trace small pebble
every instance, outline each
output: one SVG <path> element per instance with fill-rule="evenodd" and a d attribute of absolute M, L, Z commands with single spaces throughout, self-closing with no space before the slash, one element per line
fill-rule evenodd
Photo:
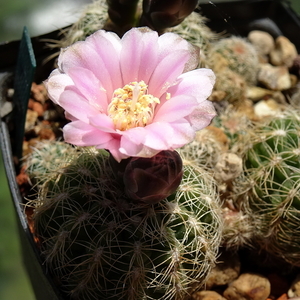
<path fill-rule="evenodd" d="M 7 91 L 7 96 L 8 98 L 12 98 L 14 95 L 14 89 L 13 88 L 9 88 Z"/>
<path fill-rule="evenodd" d="M 295 76 L 300 77 L 300 55 L 296 55 L 298 56 L 294 59 L 292 66 L 290 67 L 290 71 L 291 73 L 297 75 Z"/>
<path fill-rule="evenodd" d="M 264 276 L 257 274 L 245 273 L 241 275 L 240 274 L 239 278 L 232 282 L 224 292 L 223 295 L 226 299 L 235 300 L 266 300 L 270 293 L 271 286 L 269 280 Z"/>
<path fill-rule="evenodd" d="M 197 292 L 192 295 L 192 300 L 227 300 L 221 295 L 214 291 L 199 291 L 201 292 Z"/>
<path fill-rule="evenodd" d="M 247 90 L 246 95 L 248 99 L 252 100 L 255 102 L 261 100 L 266 97 L 269 97 L 273 95 L 274 91 L 260 87 L 256 86 L 250 86 L 246 88 L 248 89 Z"/>
<path fill-rule="evenodd" d="M 35 111 L 28 109 L 27 111 L 25 125 L 25 132 L 29 132 L 28 131 L 33 129 L 35 126 L 37 122 L 38 118 L 38 113 Z"/>
<path fill-rule="evenodd" d="M 292 85 L 292 84 L 289 72 L 287 67 L 283 66 L 273 66 L 270 64 L 261 64 L 260 69 L 258 73 L 258 81 L 267 87 L 268 89 L 280 91 L 287 89 L 289 89 Z"/>
<path fill-rule="evenodd" d="M 300 274 L 299 274 L 292 283 L 291 286 L 288 291 L 288 296 L 291 298 L 296 297 L 300 297 Z"/>
<path fill-rule="evenodd" d="M 248 34 L 248 38 L 249 40 L 254 46 L 259 54 L 265 56 L 263 55 L 268 55 L 275 47 L 275 43 L 273 37 L 268 33 L 264 31 L 257 30 L 253 30 Z"/>
<path fill-rule="evenodd" d="M 41 128 L 39 132 L 38 133 L 39 139 L 44 140 L 42 139 L 49 140 L 55 140 L 55 135 L 52 129 L 50 128 Z"/>
<path fill-rule="evenodd" d="M 206 289 L 210 289 L 213 287 L 218 286 L 222 286 L 226 285 L 230 283 L 237 278 L 238 278 L 240 271 L 240 262 L 239 258 L 237 254 L 231 253 L 228 251 L 223 251 L 218 259 L 218 261 L 215 266 L 210 273 L 206 282 Z"/>
<path fill-rule="evenodd" d="M 262 118 L 270 116 L 275 116 L 281 113 L 282 109 L 282 106 L 272 99 L 267 99 L 269 100 L 262 100 L 258 102 L 254 105 L 254 110 L 256 115 L 260 118 Z"/>
<path fill-rule="evenodd" d="M 37 113 L 39 117 L 42 117 L 44 113 L 43 105 L 39 102 L 34 102 L 32 106 L 32 110 L 36 112 L 37 112 Z"/>
<path fill-rule="evenodd" d="M 292 66 L 294 61 L 298 54 L 295 45 L 287 38 L 283 36 L 279 36 L 275 41 L 275 49 L 273 49 L 270 53 L 270 61 L 273 65 L 278 66 L 283 66 L 290 67 Z"/>
<path fill-rule="evenodd" d="M 48 100 L 47 92 L 44 85 L 43 84 L 39 84 L 39 85 L 35 83 L 32 83 L 31 91 L 32 95 L 33 98 L 37 101 L 43 104 L 46 100 L 47 98 Z"/>
<path fill-rule="evenodd" d="M 243 170 L 243 164 L 242 160 L 239 156 L 234 153 L 227 152 L 222 154 L 221 154 L 215 166 L 215 168 L 216 180 L 222 182 L 227 182 L 231 181 L 237 177 Z"/>

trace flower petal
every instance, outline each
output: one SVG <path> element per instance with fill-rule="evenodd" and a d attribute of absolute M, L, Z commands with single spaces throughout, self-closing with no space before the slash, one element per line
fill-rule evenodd
<path fill-rule="evenodd" d="M 173 97 L 162 104 L 155 113 L 154 117 L 153 122 L 160 122 L 158 121 L 167 122 L 172 122 L 181 118 L 185 117 L 194 111 L 198 105 L 197 99 L 194 97 L 186 95 L 178 95 L 180 96 Z"/>
<path fill-rule="evenodd" d="M 128 155 L 124 154 L 119 151 L 120 147 L 120 139 L 116 138 L 114 138 L 108 141 L 108 142 L 97 145 L 96 144 L 96 148 L 101 149 L 105 149 L 109 151 L 116 161 L 120 162 L 123 158 L 124 159 L 128 158 Z"/>
<path fill-rule="evenodd" d="M 211 102 L 207 100 L 203 102 L 202 102 L 200 106 L 195 109 L 192 114 L 191 114 L 187 117 L 186 118 L 191 124 L 194 130 L 196 131 L 204 128 L 210 124 L 212 120 L 216 115 L 216 111 L 214 107 L 212 102 Z"/>
<path fill-rule="evenodd" d="M 200 68 L 202 69 L 197 69 L 183 74 L 178 77 L 178 83 L 168 89 L 168 91 L 172 97 L 179 95 L 185 95 L 187 94 L 192 96 L 197 97 L 198 101 L 200 102 L 206 99 L 211 94 L 213 86 L 215 82 L 215 76 L 212 70 L 204 68 Z"/>
<path fill-rule="evenodd" d="M 88 37 L 86 40 L 95 51 L 99 57 L 101 57 L 106 69 L 109 74 L 109 76 L 112 80 L 112 86 L 114 91 L 117 88 L 122 87 L 124 84 L 122 77 L 119 60 L 120 54 L 122 48 L 122 44 L 120 39 L 115 33 L 111 32 L 107 32 L 103 30 L 99 30 Z M 101 68 L 99 71 L 101 72 Z"/>
<path fill-rule="evenodd" d="M 100 130 L 105 132 L 116 133 L 116 131 L 114 128 L 114 124 L 111 118 L 105 114 L 97 114 L 99 115 L 95 115 L 89 118 L 90 122 L 89 121 L 90 125 L 94 126 Z"/>
<path fill-rule="evenodd" d="M 61 94 L 60 101 L 60 105 L 70 114 L 77 119 L 87 123 L 89 123 L 89 117 L 95 115 L 99 114 L 99 110 L 93 106 L 91 106 L 88 102 L 76 89 L 76 87 L 72 86 L 74 87 L 69 87 Z"/>
<path fill-rule="evenodd" d="M 179 148 L 190 142 L 194 139 L 195 135 L 195 131 L 190 124 L 191 123 L 185 120 L 186 119 L 182 119 L 172 123 L 169 123 L 173 130 L 172 143 L 173 150 L 174 149 Z"/>
<path fill-rule="evenodd" d="M 71 79 L 73 80 L 74 84 L 84 98 L 86 98 L 89 104 L 97 109 L 102 112 L 106 111 L 108 103 L 107 100 L 107 95 L 104 89 L 100 87 L 100 82 L 96 77 L 90 70 L 79 67 L 75 67 L 70 69 L 69 69 L 68 73 Z"/>
<path fill-rule="evenodd" d="M 81 146 L 89 146 L 100 145 L 104 143 L 106 143 L 112 139 L 112 138 L 111 134 L 104 132 L 103 132 L 92 126 L 81 121 L 74 121 L 64 126 L 64 138 L 66 142 L 76 145 Z"/>
<path fill-rule="evenodd" d="M 187 50 L 174 50 L 161 60 L 156 67 L 148 83 L 149 85 L 148 87 L 149 93 L 159 98 L 174 82 L 177 78 L 183 71 L 185 63 L 188 61 L 190 55 Z"/>
<path fill-rule="evenodd" d="M 128 156 L 139 156 L 139 152 L 140 154 L 142 150 L 143 151 L 145 139 L 146 131 L 144 127 L 138 127 L 122 132 L 122 134 L 120 146 L 120 151 Z"/>
<path fill-rule="evenodd" d="M 147 134 L 145 144 L 147 146 L 157 150 L 162 150 L 167 149 L 172 150 L 181 147 L 186 144 L 192 141 L 195 135 L 195 131 L 191 126 L 189 122 L 184 119 L 182 119 L 172 123 L 159 122 L 150 124 L 151 125 L 146 126 Z"/>
<path fill-rule="evenodd" d="M 168 32 L 160 36 L 159 41 L 160 54 L 159 59 L 160 60 L 164 57 L 168 55 L 176 49 L 187 50 L 190 54 L 188 61 L 185 63 L 184 72 L 187 72 L 194 69 L 198 66 L 199 62 L 200 52 L 199 48 L 192 45 L 178 35 L 173 33 Z"/>
<path fill-rule="evenodd" d="M 71 78 L 67 75 L 62 73 L 57 69 L 53 70 L 55 71 L 52 71 L 48 79 L 44 81 L 45 86 L 48 92 L 49 98 L 56 104 L 60 105 L 59 98 L 60 100 L 60 96 L 67 86 L 71 85 L 75 85 L 74 84 Z"/>
<path fill-rule="evenodd" d="M 108 95 L 113 95 L 114 88 L 111 76 L 103 59 L 92 46 L 90 43 L 86 43 L 83 41 L 79 41 L 67 48 L 62 50 L 58 60 L 58 64 L 61 71 L 68 74 L 69 70 L 75 67 L 79 67 L 90 70 L 92 72 L 93 72 L 100 82 L 102 87 L 106 90 Z"/>
<path fill-rule="evenodd" d="M 141 29 L 134 28 L 123 35 L 122 41 L 122 50 L 120 56 L 120 61 L 124 83 L 125 84 L 135 81 L 142 81 L 148 82 L 151 75 L 156 66 L 158 57 L 158 43 L 157 45 L 158 36 L 157 32 L 153 31 L 147 32 L 142 32 Z"/>
<path fill-rule="evenodd" d="M 156 150 L 173 149 L 171 145 L 172 145 L 172 138 L 174 134 L 174 132 L 172 128 L 169 123 L 163 122 L 156 122 L 146 126 L 145 128 L 147 132 L 146 133 L 145 146 Z"/>

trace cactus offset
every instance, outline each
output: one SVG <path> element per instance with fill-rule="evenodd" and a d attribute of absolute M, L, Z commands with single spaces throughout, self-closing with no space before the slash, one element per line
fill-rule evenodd
<path fill-rule="evenodd" d="M 257 53 L 253 45 L 247 41 L 243 38 L 235 36 L 230 37 L 221 39 L 214 43 L 211 50 L 211 56 L 210 58 L 212 67 L 217 73 L 223 70 L 219 69 L 226 67 L 240 75 L 244 79 L 247 84 L 252 85 L 256 84 L 257 78 L 257 74 L 259 67 L 259 62 Z M 222 60 L 222 66 L 219 65 Z M 218 65 L 216 70 L 216 64 Z"/>
<path fill-rule="evenodd" d="M 195 165 L 204 168 L 208 171 L 212 172 L 215 165 L 222 153 L 228 150 L 228 139 L 222 130 L 214 126 L 209 126 L 202 130 L 197 132 L 194 140 L 190 143 L 186 145 L 178 150 L 185 164 Z"/>
<path fill-rule="evenodd" d="M 23 158 L 23 163 L 26 167 L 26 171 L 29 176 L 33 182 L 37 182 L 41 184 L 48 180 L 50 175 L 54 174 L 59 170 L 65 166 L 69 164 L 70 160 L 74 159 L 77 154 L 77 150 L 72 146 L 64 142 L 44 140 L 44 141 L 36 143 L 34 147 L 32 152 Z"/>
<path fill-rule="evenodd" d="M 50 272 L 60 283 L 60 289 L 72 299 L 122 299 L 127 300 L 150 299 L 186 299 L 196 286 L 201 287 L 216 258 L 220 241 L 221 224 L 218 203 L 218 197 L 213 179 L 201 168 L 185 166 L 183 180 L 175 193 L 155 205 L 147 205 L 130 201 L 124 194 L 113 174 L 106 152 L 102 151 L 96 154 L 82 149 L 80 154 L 69 165 L 43 185 L 37 201 L 34 216 L 35 232 L 40 244 L 41 253 Z"/>

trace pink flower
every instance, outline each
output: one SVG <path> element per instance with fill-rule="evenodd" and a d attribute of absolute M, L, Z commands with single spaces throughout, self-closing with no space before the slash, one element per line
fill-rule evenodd
<path fill-rule="evenodd" d="M 130 157 L 151 157 L 163 150 L 174 150 L 192 141 L 196 131 L 206 127 L 215 115 L 214 106 L 206 99 L 211 93 L 215 78 L 214 73 L 209 69 L 193 69 L 197 66 L 199 51 L 185 40 L 173 33 L 166 33 L 160 36 L 155 31 L 151 31 L 147 28 L 133 28 L 120 39 L 116 34 L 100 30 L 91 35 L 84 41 L 78 42 L 61 51 L 58 61 L 58 68 L 53 71 L 45 83 L 51 99 L 65 110 L 66 116 L 71 122 L 63 128 L 65 141 L 78 146 L 93 146 L 100 148 L 107 149 L 117 161 Z"/>

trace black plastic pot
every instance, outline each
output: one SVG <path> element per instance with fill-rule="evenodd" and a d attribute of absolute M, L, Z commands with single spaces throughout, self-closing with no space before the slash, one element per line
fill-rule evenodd
<path fill-rule="evenodd" d="M 246 36 L 248 32 L 254 29 L 262 29 L 269 32 L 275 37 L 279 35 L 284 35 L 292 41 L 300 53 L 300 40 L 298 37 L 300 30 L 300 19 L 290 7 L 287 1 L 265 0 L 248 0 L 244 1 L 238 1 L 218 3 L 212 3 L 202 4 L 200 9 L 201 13 L 209 19 L 208 25 L 216 32 L 222 32 L 226 31 L 236 35 Z M 0 141 L 4 164 L 15 209 L 17 215 L 20 239 L 22 248 L 23 260 L 35 293 L 36 299 L 43 300 L 63 300 L 63 297 L 56 288 L 47 272 L 40 258 L 31 234 L 24 214 L 22 205 L 23 201 L 16 180 L 16 176 L 19 166 L 19 157 L 17 144 L 22 141 L 14 141 L 13 132 L 23 129 L 19 118 L 14 118 L 15 110 L 8 114 L 3 112 L 0 128 Z M 0 87 L 0 104 L 1 110 L 6 101 L 5 96 L 5 83 L 18 77 L 16 73 L 16 68 L 18 53 L 20 46 L 20 41 L 16 41 L 0 45 L 0 84 L 2 84 L 2 90 Z M 53 62 L 43 63 L 44 59 L 49 56 L 52 52 L 46 45 L 45 39 L 59 39 L 59 30 L 45 35 L 31 39 L 33 51 L 35 56 L 37 66 L 34 78 L 35 82 L 39 82 L 47 77 L 53 66 Z M 18 103 L 13 103 L 16 108 Z"/>
<path fill-rule="evenodd" d="M 16 175 L 19 169 L 20 147 L 23 141 L 22 133 L 24 133 L 24 124 L 30 88 L 32 81 L 39 82 L 47 77 L 53 66 L 53 60 L 45 63 L 45 59 L 53 53 L 46 45 L 45 39 L 59 39 L 59 30 L 30 40 L 26 34 L 26 30 L 24 30 L 22 41 L 15 41 L 0 45 L 0 54 L 2 58 L 0 65 L 0 103 L 1 113 L 0 136 L 0 144 L 7 178 L 17 217 L 18 227 L 23 261 L 34 291 L 36 299 L 47 300 L 64 300 L 49 276 L 41 260 L 27 222 L 24 212 L 23 200 L 16 179 Z M 15 87 L 15 96 L 12 103 L 6 99 L 7 91 L 9 87 Z M 35 71 L 35 64 L 38 66 Z"/>

